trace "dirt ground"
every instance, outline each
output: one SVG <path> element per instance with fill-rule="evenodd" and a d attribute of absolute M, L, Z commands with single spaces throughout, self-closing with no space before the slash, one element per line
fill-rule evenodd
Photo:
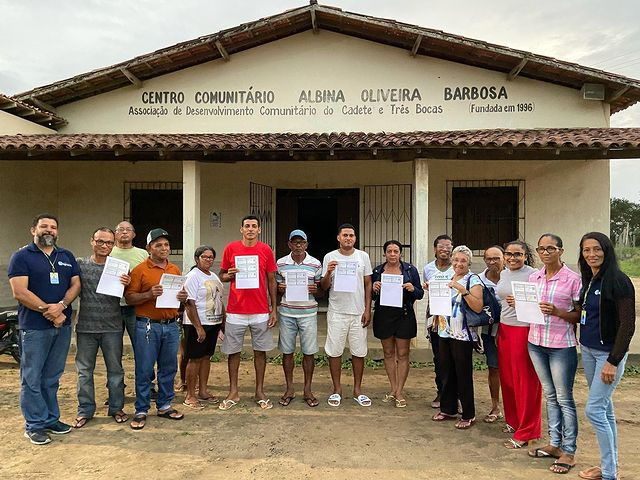
<path fill-rule="evenodd" d="M 363 390 L 374 400 L 371 408 L 358 407 L 348 394 L 339 409 L 325 404 L 331 387 L 328 368 L 316 369 L 314 391 L 321 401 L 320 407 L 310 408 L 301 400 L 301 394 L 286 408 L 277 405 L 283 380 L 281 366 L 267 365 L 267 393 L 277 406 L 263 413 L 252 401 L 253 368 L 251 362 L 243 361 L 240 370 L 242 402 L 232 410 L 223 412 L 213 405 L 199 412 L 187 411 L 184 420 L 177 422 L 150 416 L 144 431 L 132 431 L 127 424 L 119 425 L 106 415 L 106 407 L 99 405 L 97 416 L 83 428 L 64 436 L 57 436 L 46 446 L 33 446 L 23 436 L 23 422 L 18 405 L 19 371 L 12 359 L 0 356 L 0 413 L 4 420 L 0 435 L 3 455 L 0 464 L 0 478 L 29 479 L 44 477 L 73 479 L 98 478 L 125 479 L 143 476 L 167 479 L 269 479 L 273 478 L 320 479 L 508 479 L 555 478 L 548 468 L 550 461 L 529 459 L 524 451 L 509 451 L 501 446 L 507 435 L 500 432 L 503 424 L 488 425 L 480 422 L 469 431 L 457 431 L 451 422 L 436 423 L 429 420 L 434 411 L 427 404 L 434 396 L 433 373 L 427 368 L 411 370 L 406 390 L 409 407 L 401 409 L 380 402 L 388 386 L 384 370 L 366 369 Z M 616 394 L 615 403 L 618 422 L 622 479 L 640 479 L 640 416 L 637 399 L 640 377 L 624 378 Z M 580 370 L 577 377 L 576 394 L 580 418 L 578 465 L 566 478 L 577 478 L 577 471 L 598 462 L 598 450 L 594 434 L 584 415 L 586 383 Z M 70 356 L 61 385 L 59 397 L 63 421 L 71 423 L 76 413 L 75 370 Z M 478 416 L 488 411 L 487 372 L 477 371 L 475 381 Z M 215 395 L 225 395 L 226 363 L 213 363 L 210 382 Z M 132 361 L 128 357 L 125 363 L 127 390 L 126 412 L 132 413 L 133 394 Z M 104 368 L 100 362 L 96 377 L 97 399 L 106 399 Z M 346 394 L 352 384 L 350 372 L 342 371 Z M 178 393 L 175 404 L 180 406 L 184 396 Z M 301 371 L 296 368 L 296 380 L 300 379 Z"/>

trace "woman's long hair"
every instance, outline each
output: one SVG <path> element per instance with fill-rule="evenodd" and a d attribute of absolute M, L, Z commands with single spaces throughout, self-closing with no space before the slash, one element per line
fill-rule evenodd
<path fill-rule="evenodd" d="M 535 256 L 532 249 L 527 242 L 519 240 L 515 240 L 504 244 L 504 250 L 506 251 L 507 247 L 511 245 L 515 245 L 520 246 L 523 250 L 525 255 L 524 260 L 524 265 L 532 267 L 536 266 L 535 265 Z"/>
<path fill-rule="evenodd" d="M 580 297 L 580 302 L 582 303 L 588 287 L 593 278 L 593 273 L 582 253 L 583 245 L 586 240 L 591 239 L 596 240 L 600 245 L 604 254 L 603 262 L 599 270 L 597 276 L 603 281 L 602 292 L 612 293 L 615 280 L 620 270 L 614 247 L 608 236 L 600 232 L 588 232 L 581 238 L 580 245 L 578 263 L 582 279 L 582 287 Z"/>

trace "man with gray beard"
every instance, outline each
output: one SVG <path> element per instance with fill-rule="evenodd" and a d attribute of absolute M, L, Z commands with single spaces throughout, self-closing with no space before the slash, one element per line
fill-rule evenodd
<path fill-rule="evenodd" d="M 72 428 L 59 420 L 60 413 L 57 398 L 60 377 L 63 373 L 71 339 L 71 304 L 79 294 L 81 285 L 78 266 L 72 253 L 56 245 L 58 234 L 58 220 L 53 214 L 40 214 L 34 218 L 30 231 L 33 236 L 33 242 L 14 253 L 11 258 L 8 271 L 13 296 L 19 303 L 19 320 L 21 351 L 20 377 L 21 381 L 20 401 L 22 413 L 25 419 L 25 435 L 33 444 L 42 445 L 51 442 L 50 434 L 67 434 Z"/>

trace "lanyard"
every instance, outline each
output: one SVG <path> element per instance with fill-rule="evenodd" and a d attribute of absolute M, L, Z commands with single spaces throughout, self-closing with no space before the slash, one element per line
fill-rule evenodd
<path fill-rule="evenodd" d="M 582 305 L 582 310 L 584 311 L 586 308 L 587 298 L 590 292 L 590 290 L 594 281 L 594 277 L 592 277 L 585 292 L 585 293 Z"/>
<path fill-rule="evenodd" d="M 56 272 L 55 265 L 56 261 L 58 257 L 58 252 L 56 249 L 56 254 L 54 259 L 52 263 L 50 256 L 45 253 L 44 251 L 40 250 L 46 258 L 51 267 L 51 271 L 55 273 Z"/>

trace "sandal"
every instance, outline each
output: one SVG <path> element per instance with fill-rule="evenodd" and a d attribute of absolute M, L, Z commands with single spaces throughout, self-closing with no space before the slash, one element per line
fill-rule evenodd
<path fill-rule="evenodd" d="M 203 405 L 199 402 L 188 402 L 185 400 L 184 402 L 183 400 L 183 405 L 191 409 L 196 410 L 200 410 L 204 409 L 204 405 Z"/>
<path fill-rule="evenodd" d="M 407 404 L 406 399 L 397 399 L 396 398 L 395 403 L 396 408 L 406 408 L 407 406 Z"/>
<path fill-rule="evenodd" d="M 90 419 L 90 418 L 78 416 L 79 417 L 76 417 L 73 423 L 72 427 L 76 429 L 79 429 L 85 426 L 86 424 Z"/>
<path fill-rule="evenodd" d="M 462 430 L 468 429 L 472 427 L 475 423 L 476 421 L 475 417 L 471 419 L 460 419 L 455 425 L 456 428 Z"/>
<path fill-rule="evenodd" d="M 184 417 L 184 415 L 176 410 L 172 408 L 170 408 L 164 411 L 158 411 L 157 416 L 163 418 L 164 418 L 172 420 L 182 420 Z"/>
<path fill-rule="evenodd" d="M 125 422 L 128 421 L 129 417 L 128 416 L 124 411 L 121 410 L 112 415 L 116 423 L 120 424 Z"/>
<path fill-rule="evenodd" d="M 384 403 L 388 403 L 396 401 L 396 399 L 394 395 L 389 394 L 385 394 L 382 400 L 380 400 Z"/>
<path fill-rule="evenodd" d="M 507 424 L 506 423 L 502 430 L 503 433 L 507 433 L 510 434 L 515 433 L 515 429 L 509 425 Z"/>
<path fill-rule="evenodd" d="M 210 396 L 204 397 L 196 396 L 196 397 L 198 401 L 213 404 L 217 404 L 221 401 L 216 397 L 214 396 Z"/>
<path fill-rule="evenodd" d="M 528 451 L 528 456 L 534 458 L 552 458 L 557 459 L 560 457 L 544 450 L 543 451 L 544 446 L 543 448 L 537 448 L 533 450 Z"/>
<path fill-rule="evenodd" d="M 238 402 L 231 399 L 224 399 L 217 407 L 221 410 L 228 410 L 234 407 Z"/>
<path fill-rule="evenodd" d="M 315 397 L 311 396 L 312 397 L 303 397 L 303 399 L 307 404 L 310 407 L 316 407 L 319 405 L 319 401 Z"/>
<path fill-rule="evenodd" d="M 259 405 L 262 410 L 268 410 L 274 407 L 270 399 L 259 399 L 261 400 L 256 400 L 256 403 Z"/>
<path fill-rule="evenodd" d="M 334 393 L 329 396 L 327 401 L 330 406 L 335 407 L 339 407 L 341 403 L 341 395 L 337 393 Z"/>
<path fill-rule="evenodd" d="M 500 412 L 496 414 L 490 413 L 485 416 L 483 420 L 484 423 L 494 423 L 498 420 L 503 418 L 503 414 Z"/>
<path fill-rule="evenodd" d="M 360 406 L 363 407 L 367 407 L 371 406 L 372 403 L 369 397 L 363 394 L 353 397 L 354 401 Z"/>
<path fill-rule="evenodd" d="M 130 427 L 135 430 L 139 430 L 143 429 L 146 423 L 147 415 L 145 414 L 135 414 L 130 424 Z M 134 425 L 134 423 L 136 424 L 138 425 Z"/>
<path fill-rule="evenodd" d="M 510 449 L 520 449 L 525 447 L 528 446 L 528 441 L 518 441 L 512 438 L 511 437 L 508 441 L 503 444 L 505 448 Z"/>
<path fill-rule="evenodd" d="M 457 415 L 452 415 L 446 414 L 442 412 L 439 412 L 432 416 L 432 420 L 437 422 L 441 421 L 452 420 L 457 420 Z"/>
<path fill-rule="evenodd" d="M 549 468 L 550 471 L 554 473 L 561 474 L 567 474 L 574 466 L 575 468 L 575 463 L 571 464 L 555 461 Z"/>
<path fill-rule="evenodd" d="M 280 398 L 279 403 L 280 405 L 285 407 L 288 406 L 295 397 L 295 395 L 291 396 L 284 396 L 284 395 Z"/>
<path fill-rule="evenodd" d="M 602 480 L 602 472 L 600 466 L 593 466 L 579 472 L 578 475 L 580 478 L 588 480 Z"/>

